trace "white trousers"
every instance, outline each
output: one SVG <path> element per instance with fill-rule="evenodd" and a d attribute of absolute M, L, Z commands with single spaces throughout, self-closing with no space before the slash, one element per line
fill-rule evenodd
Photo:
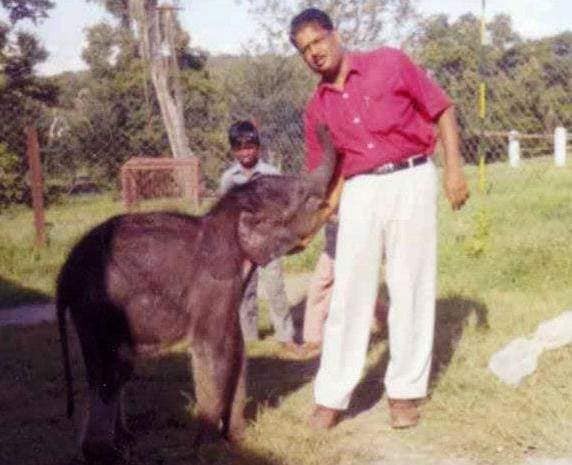
<path fill-rule="evenodd" d="M 324 330 L 323 351 L 314 389 L 316 404 L 342 410 L 348 407 L 351 394 L 362 376 L 379 282 L 379 272 L 383 251 L 386 259 L 386 281 L 389 292 L 390 305 L 388 323 L 390 358 L 385 377 L 385 386 L 388 397 L 399 399 L 421 398 L 426 396 L 432 356 L 435 316 L 436 280 L 436 224 L 437 178 L 435 166 L 431 161 L 425 164 L 385 175 L 360 175 L 346 181 L 340 204 L 339 219 L 332 299 Z"/>

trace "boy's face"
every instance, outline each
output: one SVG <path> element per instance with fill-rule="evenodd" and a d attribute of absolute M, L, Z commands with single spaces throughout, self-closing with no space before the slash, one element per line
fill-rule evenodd
<path fill-rule="evenodd" d="M 231 151 L 236 160 L 245 168 L 249 169 L 255 166 L 259 159 L 260 146 L 258 144 L 250 142 L 244 142 L 235 147 L 232 148 Z"/>

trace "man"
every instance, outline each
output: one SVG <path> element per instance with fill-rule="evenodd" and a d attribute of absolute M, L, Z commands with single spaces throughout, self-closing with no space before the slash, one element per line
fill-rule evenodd
<path fill-rule="evenodd" d="M 334 280 L 334 267 L 338 221 L 334 213 L 324 227 L 324 234 L 325 240 L 323 250 L 320 254 L 309 284 L 304 312 L 303 335 L 302 349 L 306 357 L 317 356 L 321 351 L 323 336 L 323 330 L 330 304 Z M 374 320 L 372 327 L 374 332 L 380 331 L 385 319 L 387 308 L 378 298 L 375 305 Z"/>
<path fill-rule="evenodd" d="M 256 175 L 278 175 L 280 170 L 260 160 L 260 143 L 258 131 L 251 121 L 238 121 L 229 128 L 228 135 L 231 150 L 236 162 L 222 174 L 219 191 L 221 196 L 233 187 L 247 182 Z M 285 290 L 280 261 L 276 259 L 260 270 L 260 280 L 265 292 L 269 304 L 270 318 L 275 331 L 275 338 L 287 352 L 296 355 L 299 348 L 293 341 L 294 327 Z M 258 310 L 257 303 L 258 275 L 256 271 L 250 280 L 245 292 L 239 312 L 242 331 L 246 341 L 258 340 Z"/>
<path fill-rule="evenodd" d="M 360 379 L 364 366 L 379 277 L 379 267 L 383 250 L 386 260 L 386 278 L 390 300 L 388 320 L 390 359 L 384 381 L 390 409 L 391 426 L 398 428 L 414 426 L 419 421 L 418 400 L 426 397 L 431 363 L 434 331 L 436 287 L 436 170 L 431 158 L 436 143 L 435 124 L 438 128 L 444 150 L 443 169 L 445 193 L 454 210 L 460 208 L 469 196 L 458 146 L 458 131 L 452 103 L 436 83 L 401 51 L 385 47 L 366 53 L 348 53 L 343 49 L 340 38 L 327 14 L 312 7 L 300 13 L 291 21 L 290 38 L 309 68 L 320 76 L 321 80 L 308 104 L 305 115 L 306 163 L 310 171 L 318 164 L 321 153 L 319 144 L 314 134 L 317 123 L 327 123 L 341 160 L 341 172 L 345 179 L 339 210 L 339 223 L 332 299 L 324 332 L 323 350 L 314 390 L 316 406 L 310 419 L 311 427 L 325 429 L 335 426 L 348 405 L 352 391 Z"/>
<path fill-rule="evenodd" d="M 324 228 L 324 247 L 319 257 L 309 283 L 305 307 L 304 311 L 303 336 L 303 350 L 310 356 L 315 356 L 320 354 L 323 337 L 323 330 L 329 308 L 334 279 L 334 268 L 337 228 L 337 220 L 330 218 Z"/>

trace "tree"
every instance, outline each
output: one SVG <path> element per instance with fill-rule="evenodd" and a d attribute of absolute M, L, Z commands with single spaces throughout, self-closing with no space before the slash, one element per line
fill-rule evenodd
<path fill-rule="evenodd" d="M 27 167 L 25 155 L 24 126 L 37 120 L 37 116 L 45 105 L 55 105 L 59 89 L 47 79 L 36 76 L 35 67 L 47 58 L 47 53 L 34 35 L 29 33 L 15 30 L 14 24 L 26 18 L 34 22 L 47 16 L 47 11 L 54 6 L 52 2 L 44 0 L 0 0 L 0 4 L 8 13 L 11 25 L 0 21 L 0 143 L 3 160 L 0 169 L 0 204 L 25 201 L 26 195 L 25 173 Z"/>
<path fill-rule="evenodd" d="M 148 65 L 155 90 L 169 139 L 174 158 L 183 158 L 191 155 L 188 138 L 185 130 L 182 89 L 180 79 L 180 72 L 175 52 L 176 34 L 177 30 L 176 25 L 175 10 L 171 7 L 158 7 L 157 0 L 131 0 L 130 7 L 130 17 L 137 24 L 139 48 L 141 55 Z"/>
<path fill-rule="evenodd" d="M 510 16 L 505 14 L 498 14 L 486 25 L 491 38 L 491 44 L 494 49 L 501 50 L 503 51 L 521 43 L 522 39 L 518 33 L 513 30 L 512 20 Z"/>
<path fill-rule="evenodd" d="M 570 97 L 572 90 L 572 33 L 565 33 L 554 36 L 535 40 L 517 42 L 494 57 L 497 71 L 494 77 L 495 91 L 494 97 L 503 113 L 496 120 L 524 133 L 540 133 L 551 134 L 557 125 L 568 126 L 572 123 L 571 113 L 572 101 Z"/>
<path fill-rule="evenodd" d="M 494 16 L 486 25 L 491 40 L 481 49 L 480 41 L 480 20 L 472 14 L 466 14 L 451 22 L 446 15 L 432 16 L 424 20 L 407 45 L 421 63 L 432 72 L 437 81 L 444 86 L 455 102 L 463 132 L 464 154 L 470 161 L 476 159 L 481 126 L 478 109 L 478 88 L 481 82 L 486 85 L 487 93 L 486 117 L 484 123 L 485 133 L 507 132 L 514 129 L 522 133 L 551 133 L 557 124 L 570 125 L 570 98 L 572 34 L 566 33 L 554 37 L 526 41 L 513 29 L 510 17 L 503 15 Z M 489 159 L 504 157 L 506 152 L 506 140 L 498 137 L 485 137 L 481 142 Z"/>
<path fill-rule="evenodd" d="M 138 45 L 139 56 L 144 60 L 148 68 L 170 143 L 172 155 L 176 158 L 183 158 L 192 155 L 185 127 L 184 120 L 183 97 L 180 76 L 179 60 L 177 54 L 177 48 L 181 46 L 181 42 L 185 43 L 185 38 L 177 21 L 174 7 L 158 6 L 158 0 L 92 0 L 104 5 L 108 11 L 120 20 L 121 27 L 127 32 L 136 31 L 135 39 Z"/>
<path fill-rule="evenodd" d="M 0 0 L 0 4 L 7 10 L 12 25 L 0 21 L 0 89 L 4 98 L 9 94 L 18 93 L 22 97 L 29 97 L 35 100 L 54 103 L 57 91 L 44 80 L 35 76 L 35 66 L 46 60 L 48 54 L 33 34 L 14 30 L 14 24 L 23 19 L 29 19 L 35 22 L 40 19 L 47 17 L 47 11 L 54 6 L 53 2 L 46 0 Z"/>
<path fill-rule="evenodd" d="M 300 0 L 294 2 L 281 2 L 273 0 L 238 0 L 249 5 L 251 13 L 259 19 L 259 24 L 265 36 L 266 42 L 265 47 L 272 51 L 284 51 L 292 49 L 288 43 L 288 27 L 293 16 L 308 7 L 316 7 L 325 11 L 330 15 L 346 44 L 353 48 L 369 48 L 400 36 L 416 17 L 413 1 L 409 0 Z"/>
<path fill-rule="evenodd" d="M 63 88 L 59 108 L 47 116 L 50 139 L 43 149 L 49 156 L 48 171 L 60 177 L 87 172 L 101 183 L 114 187 L 119 167 L 129 158 L 135 156 L 159 156 L 169 153 L 170 145 L 157 97 L 149 73 L 149 64 L 141 58 L 139 45 L 133 29 L 125 29 L 123 21 L 97 24 L 87 30 L 85 47 L 82 55 L 89 68 L 87 72 L 62 74 L 53 79 Z M 225 141 L 223 127 L 226 123 L 227 108 L 222 98 L 220 87 L 213 81 L 205 68 L 206 54 L 189 47 L 189 37 L 182 31 L 177 31 L 175 49 L 180 71 L 180 83 L 182 88 L 185 130 L 191 150 L 201 159 L 202 173 L 215 179 L 220 169 L 220 162 L 223 158 Z"/>
<path fill-rule="evenodd" d="M 47 18 L 49 10 L 54 7 L 54 2 L 50 0 L 0 0 L 0 4 L 7 10 L 11 23 L 14 24 L 23 19 L 29 19 L 35 22 L 40 19 Z"/>
<path fill-rule="evenodd" d="M 146 99 L 146 90 L 142 77 L 145 72 L 142 62 L 138 60 L 132 60 L 104 69 L 100 61 L 94 65 L 96 71 L 81 75 L 57 77 L 59 82 L 66 82 L 67 87 L 61 99 L 62 105 L 47 117 L 46 127 L 50 127 L 49 138 L 44 147 L 44 153 L 48 154 L 46 166 L 47 172 L 56 175 L 69 177 L 85 171 L 102 183 L 113 186 L 121 164 L 134 155 L 147 156 L 155 156 L 168 152 L 169 146 L 155 98 Z"/>
<path fill-rule="evenodd" d="M 284 171 L 298 171 L 301 164 L 303 148 L 302 141 L 303 137 L 302 116 L 307 98 L 314 84 L 314 80 L 298 57 L 289 57 L 273 54 L 265 54 L 252 57 L 242 57 L 234 61 L 224 74 L 224 89 L 229 101 L 229 113 L 231 120 L 250 119 L 259 125 L 263 144 L 268 150 L 268 156 L 273 164 L 281 166 Z"/>
<path fill-rule="evenodd" d="M 95 79 L 109 77 L 112 73 L 119 54 L 122 49 L 119 31 L 108 23 L 101 23 L 89 28 L 86 32 L 86 46 L 82 52 L 82 58 L 88 66 L 92 74 Z"/>

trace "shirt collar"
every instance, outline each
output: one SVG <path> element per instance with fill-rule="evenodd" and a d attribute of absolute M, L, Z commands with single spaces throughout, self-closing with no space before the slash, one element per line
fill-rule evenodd
<path fill-rule="evenodd" d="M 363 70 L 361 68 L 359 61 L 354 53 L 346 52 L 345 57 L 348 61 L 349 69 L 348 73 L 346 77 L 346 83 L 352 73 L 362 74 Z M 318 91 L 321 96 L 326 89 L 331 90 L 335 92 L 341 92 L 331 84 L 320 81 L 318 85 Z"/>
<path fill-rule="evenodd" d="M 235 175 L 242 174 L 246 172 L 247 171 L 239 162 L 235 162 L 233 166 L 232 167 L 232 174 Z M 255 166 L 249 170 L 252 174 L 258 173 L 260 170 L 263 162 L 260 158 Z"/>

